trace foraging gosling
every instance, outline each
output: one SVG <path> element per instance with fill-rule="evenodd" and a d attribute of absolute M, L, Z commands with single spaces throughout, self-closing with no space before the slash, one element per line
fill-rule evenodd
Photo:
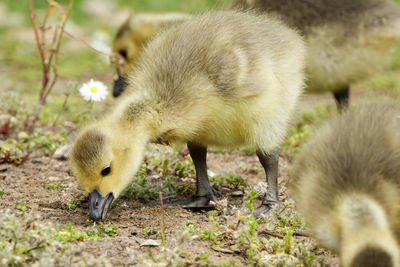
<path fill-rule="evenodd" d="M 236 0 L 236 7 L 243 9 L 254 9 L 258 11 L 276 14 L 289 25 L 297 29 L 304 35 L 308 51 L 307 68 L 306 90 L 310 92 L 332 92 L 340 109 L 348 105 L 350 85 L 379 71 L 388 61 L 391 52 L 400 36 L 400 8 L 389 0 L 309 0 L 305 1 L 293 0 Z"/>
<path fill-rule="evenodd" d="M 303 148 L 294 165 L 292 172 L 291 188 L 298 210 L 304 217 L 308 226 L 313 234 L 321 244 L 339 253 L 344 267 L 364 266 L 400 266 L 399 248 L 400 232 L 400 103 L 392 101 L 379 101 L 361 105 L 350 109 L 343 114 L 321 128 Z"/>
<path fill-rule="evenodd" d="M 92 219 L 103 219 L 113 198 L 118 196 L 136 174 L 142 160 L 146 144 L 152 142 L 164 144 L 187 143 L 196 171 L 197 187 L 195 199 L 186 207 L 205 207 L 215 196 L 208 179 L 206 160 L 207 146 L 219 146 L 226 147 L 249 146 L 255 148 L 267 175 L 268 191 L 258 212 L 265 212 L 279 202 L 277 181 L 279 152 L 279 147 L 284 138 L 289 120 L 303 88 L 305 48 L 301 36 L 272 17 L 233 12 L 211 12 L 186 21 L 165 31 L 149 44 L 131 76 L 127 90 L 111 114 L 85 128 L 76 139 L 71 155 L 71 165 L 74 173 L 81 183 L 91 194 L 90 215 Z"/>
<path fill-rule="evenodd" d="M 159 14 L 143 13 L 141 14 L 133 14 L 119 29 L 113 43 L 113 52 L 118 55 L 119 59 L 114 62 L 114 66 L 116 70 L 117 75 L 114 81 L 113 94 L 114 97 L 118 97 L 123 91 L 127 84 L 127 74 L 132 71 L 138 59 L 147 43 L 155 37 L 157 33 L 161 32 L 162 30 L 172 26 L 192 17 L 192 15 L 180 13 L 171 13 Z"/>

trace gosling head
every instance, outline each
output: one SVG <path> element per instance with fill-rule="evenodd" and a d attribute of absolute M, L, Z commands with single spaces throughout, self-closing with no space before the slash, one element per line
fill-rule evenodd
<path fill-rule="evenodd" d="M 142 51 L 144 46 L 152 36 L 152 32 L 147 32 L 143 29 L 133 29 L 130 24 L 130 20 L 129 20 L 120 27 L 114 40 L 113 46 L 113 50 L 115 57 L 115 61 L 113 64 L 116 71 L 116 75 L 114 80 L 113 95 L 114 97 L 118 97 L 124 90 L 127 85 L 127 76 L 132 70 L 139 56 Z"/>
<path fill-rule="evenodd" d="M 131 148 L 122 146 L 114 143 L 113 139 L 118 139 L 115 135 L 113 138 L 99 127 L 92 127 L 85 130 L 77 137 L 72 150 L 70 162 L 72 170 L 82 186 L 89 192 L 89 205 L 90 219 L 95 220 L 104 220 L 113 200 L 117 198 L 133 177 L 140 165 L 140 155 L 136 160 L 131 157 Z"/>

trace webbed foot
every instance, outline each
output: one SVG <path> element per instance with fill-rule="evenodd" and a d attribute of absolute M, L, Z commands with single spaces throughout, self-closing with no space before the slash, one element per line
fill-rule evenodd
<path fill-rule="evenodd" d="M 194 196 L 190 202 L 182 206 L 182 207 L 186 209 L 197 210 L 201 210 L 208 209 L 206 210 L 214 209 L 215 207 L 214 205 L 210 204 L 210 199 L 211 201 L 213 197 L 207 196 Z"/>
<path fill-rule="evenodd" d="M 279 203 L 273 202 L 275 203 L 262 204 L 254 210 L 253 215 L 256 218 L 261 218 L 262 214 L 264 216 L 266 216 L 270 215 L 276 206 L 279 206 Z"/>

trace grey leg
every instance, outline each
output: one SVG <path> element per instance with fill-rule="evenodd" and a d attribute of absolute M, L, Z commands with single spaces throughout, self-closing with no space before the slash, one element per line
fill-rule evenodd
<path fill-rule="evenodd" d="M 267 192 L 262 202 L 261 206 L 257 208 L 254 215 L 257 216 L 263 213 L 268 213 L 273 206 L 279 204 L 278 189 L 278 170 L 279 154 L 279 150 L 267 154 L 261 151 L 257 151 L 257 155 L 265 171 L 266 175 L 267 184 L 268 184 Z"/>
<path fill-rule="evenodd" d="M 210 207 L 209 202 L 211 200 L 215 200 L 214 192 L 211 186 L 210 187 L 207 171 L 207 165 L 206 160 L 207 152 L 207 148 L 203 146 L 189 142 L 187 145 L 195 167 L 196 173 L 196 194 L 193 199 L 189 204 L 184 206 L 186 208 L 195 208 Z"/>
<path fill-rule="evenodd" d="M 340 112 L 344 111 L 348 106 L 349 104 L 349 86 L 346 86 L 340 90 L 333 92 L 334 98 L 335 98 L 338 110 Z"/>

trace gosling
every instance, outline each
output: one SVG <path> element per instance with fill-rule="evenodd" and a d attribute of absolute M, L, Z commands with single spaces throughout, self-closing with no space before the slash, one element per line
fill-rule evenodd
<path fill-rule="evenodd" d="M 161 32 L 162 30 L 184 21 L 192 17 L 192 15 L 180 13 L 171 13 L 159 14 L 143 13 L 141 14 L 133 14 L 119 29 L 113 43 L 113 52 L 117 55 L 117 59 L 114 63 L 117 75 L 114 81 L 113 94 L 114 97 L 118 97 L 123 91 L 127 84 L 127 74 L 132 71 L 138 59 L 147 43 L 155 37 L 157 33 Z"/>
<path fill-rule="evenodd" d="M 213 12 L 196 17 L 172 28 L 158 36 L 146 49 L 130 79 L 127 90 L 111 114 L 85 128 L 77 138 L 72 151 L 71 164 L 74 173 L 84 188 L 91 192 L 90 217 L 95 220 L 104 219 L 112 199 L 119 196 L 121 192 L 129 183 L 140 166 L 146 144 L 150 142 L 165 144 L 187 143 L 196 171 L 196 194 L 187 207 L 206 207 L 215 197 L 208 180 L 206 160 L 207 146 L 219 146 L 226 147 L 249 146 L 255 149 L 267 176 L 268 192 L 257 212 L 266 212 L 279 201 L 277 183 L 279 147 L 285 135 L 289 120 L 302 91 L 304 72 L 305 47 L 300 35 L 274 18 L 232 11 L 228 12 Z"/>
<path fill-rule="evenodd" d="M 313 234 L 321 244 L 339 253 L 344 267 L 364 266 L 399 266 L 400 218 L 400 103 L 383 100 L 351 108 L 320 129 L 310 141 L 305 145 L 293 167 L 292 175 L 291 188 L 298 210 L 304 217 L 308 226 Z"/>
<path fill-rule="evenodd" d="M 235 6 L 241 9 L 254 9 L 260 12 L 274 13 L 292 27 L 300 31 L 305 38 L 308 54 L 306 71 L 307 75 L 306 91 L 315 93 L 326 92 L 332 92 L 338 106 L 339 110 L 348 106 L 350 85 L 367 77 L 377 72 L 388 62 L 391 52 L 400 36 L 400 8 L 389 0 L 309 0 L 305 1 L 295 0 L 237 0 Z"/>

